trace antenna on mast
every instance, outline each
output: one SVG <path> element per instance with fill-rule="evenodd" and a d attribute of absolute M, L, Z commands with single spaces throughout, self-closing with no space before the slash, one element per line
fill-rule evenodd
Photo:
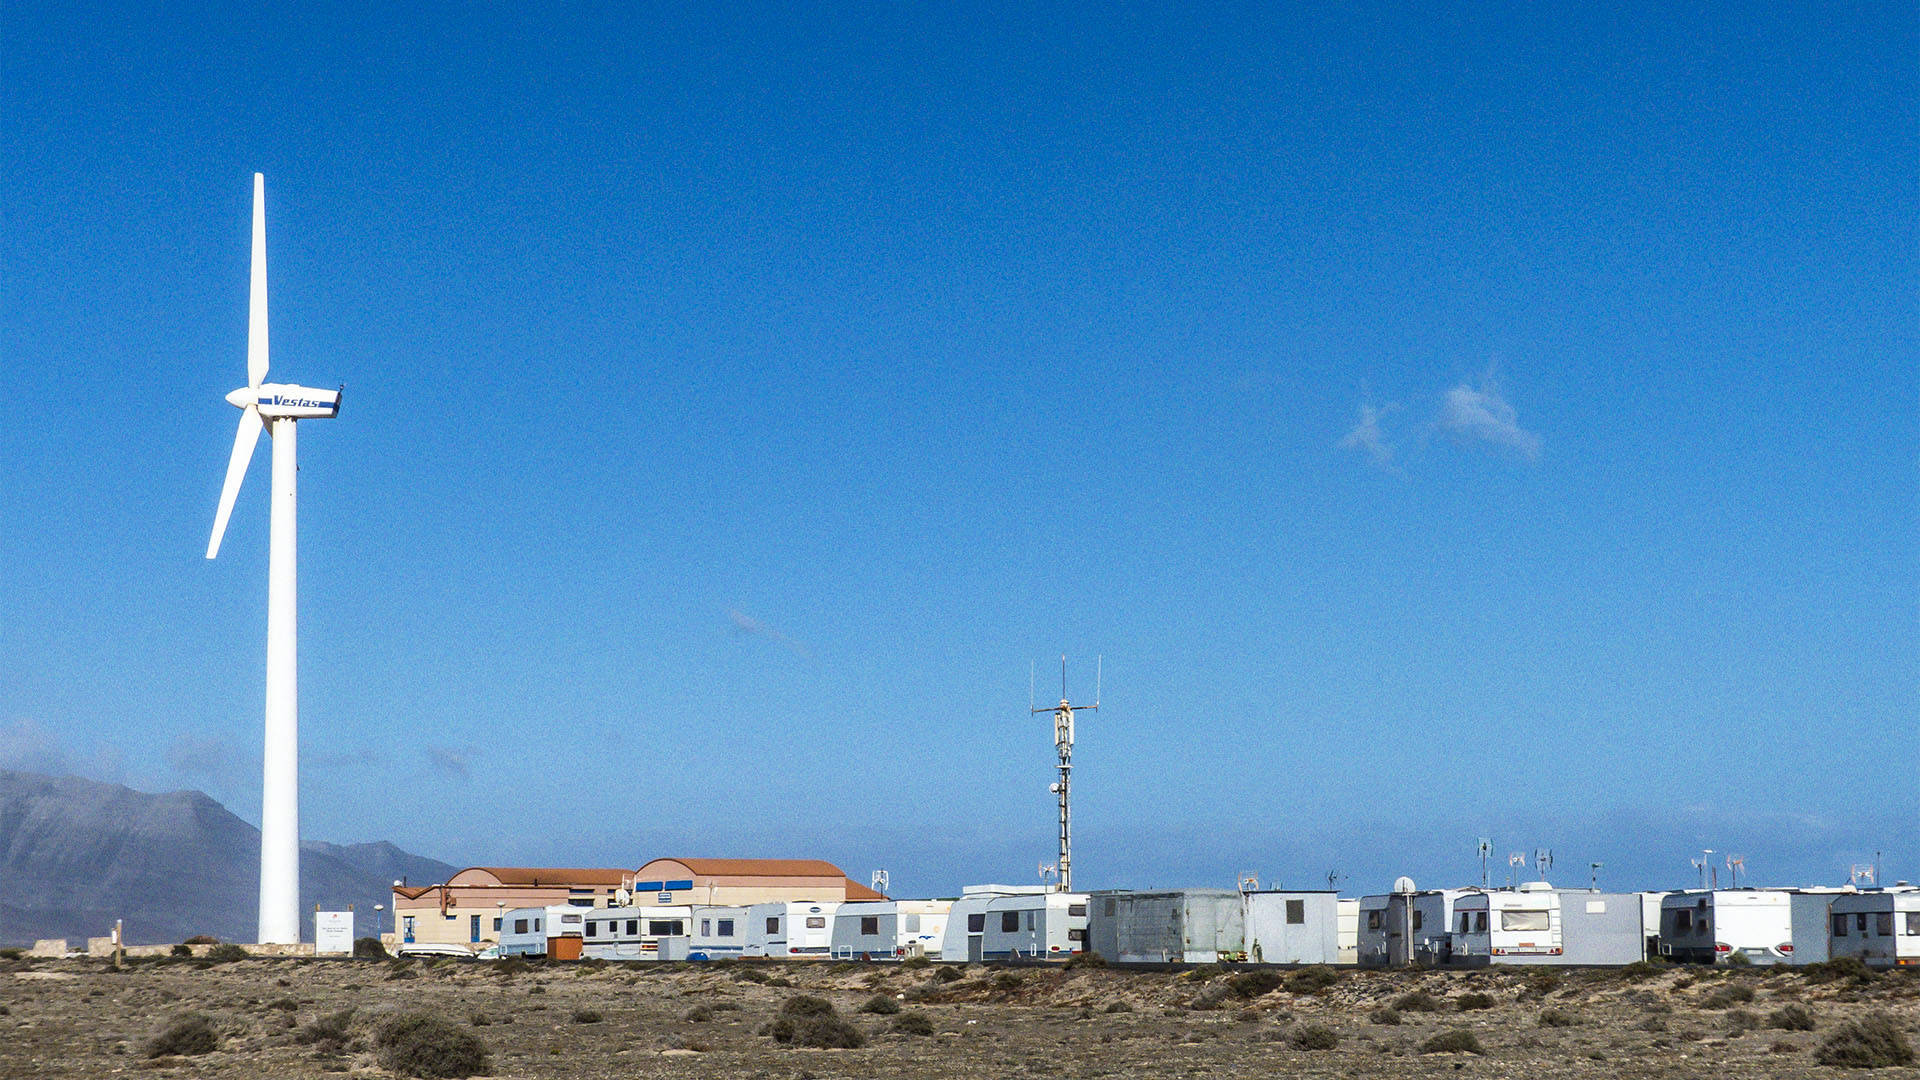
<path fill-rule="evenodd" d="M 1076 709 L 1098 710 L 1098 691 L 1095 704 L 1076 706 L 1071 703 L 1067 692 L 1066 675 L 1066 655 L 1061 658 L 1062 672 L 1062 696 L 1058 705 L 1050 708 L 1037 708 L 1032 703 L 1032 664 L 1030 660 L 1030 714 L 1052 712 L 1055 722 L 1055 743 L 1057 754 L 1059 779 L 1050 786 L 1050 791 L 1057 796 L 1059 815 L 1059 856 L 1057 866 L 1057 892 L 1071 892 L 1071 758 L 1074 739 L 1074 713 Z"/>

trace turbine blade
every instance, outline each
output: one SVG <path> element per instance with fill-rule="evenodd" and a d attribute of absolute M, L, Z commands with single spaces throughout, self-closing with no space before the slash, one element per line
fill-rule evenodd
<path fill-rule="evenodd" d="M 245 408 L 241 417 L 206 556 L 209 560 L 216 557 L 243 479 L 264 423 L 254 405 Z"/>
<path fill-rule="evenodd" d="M 263 174 L 254 175 L 248 350 L 247 354 L 249 387 L 257 387 L 267 374 L 269 364 L 268 343 L 268 326 Z"/>

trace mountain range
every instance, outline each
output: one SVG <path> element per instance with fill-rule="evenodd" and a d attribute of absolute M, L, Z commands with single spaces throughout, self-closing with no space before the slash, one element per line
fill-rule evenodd
<path fill-rule="evenodd" d="M 122 786 L 79 778 L 0 770 L 0 945 L 27 945 L 40 938 L 105 936 L 120 918 L 128 944 L 177 942 L 201 934 L 242 943 L 255 938 L 258 907 L 260 831 L 199 790 L 144 794 Z M 381 842 L 345 845 L 309 841 L 301 846 L 301 905 L 309 913 L 317 901 L 332 910 L 353 904 L 357 934 L 375 934 L 390 927 L 390 915 L 373 907 L 390 903 L 391 882 L 402 878 L 417 883 L 445 881 L 457 868 Z M 303 937 L 312 940 L 311 917 L 303 919 Z"/>

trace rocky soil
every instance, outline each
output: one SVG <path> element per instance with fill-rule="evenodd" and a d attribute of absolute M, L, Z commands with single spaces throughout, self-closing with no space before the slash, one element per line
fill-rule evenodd
<path fill-rule="evenodd" d="M 1653 969 L 1627 972 L 1248 972 L 1217 968 L 1180 972 L 831 964 L 604 965 L 354 960 L 143 961 L 117 969 L 99 960 L 0 960 L 0 1078 L 89 1078 L 118 1073 L 203 1077 L 384 1076 L 370 1034 L 384 1017 L 422 1009 L 467 1029 L 486 1045 L 492 1076 L 560 1078 L 645 1077 L 874 1078 L 1339 1076 L 1392 1077 L 1834 1077 L 1854 1072 L 1816 1064 L 1813 1050 L 1845 1021 L 1883 1012 L 1920 1048 L 1920 971 L 1832 979 L 1790 970 Z M 764 1033 L 785 1002 L 801 994 L 824 998 L 869 1039 L 861 1049 L 817 1050 L 784 1045 Z M 219 1048 L 203 1055 L 149 1057 L 149 1041 L 168 1021 L 190 1011 L 206 1014 L 219 1036 Z M 1436 1034 L 1470 1031 L 1483 1053 L 1422 1051 Z M 1812 1031 L 1773 1026 L 1790 1004 L 1804 1010 Z M 924 1016 L 929 1035 L 893 1031 L 902 1016 Z M 899 1014 L 860 1011 L 878 996 L 899 1006 Z M 1920 1076 L 1920 1069 L 1895 1068 L 1874 1076 Z M 337 1038 L 321 1038 L 329 1016 L 339 1025 Z"/>

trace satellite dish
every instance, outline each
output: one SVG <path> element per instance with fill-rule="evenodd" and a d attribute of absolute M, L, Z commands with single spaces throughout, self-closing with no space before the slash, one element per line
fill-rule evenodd
<path fill-rule="evenodd" d="M 1395 879 L 1393 886 L 1393 892 L 1405 894 L 1409 894 L 1417 891 L 1414 880 L 1407 876 L 1401 876 Z"/>

